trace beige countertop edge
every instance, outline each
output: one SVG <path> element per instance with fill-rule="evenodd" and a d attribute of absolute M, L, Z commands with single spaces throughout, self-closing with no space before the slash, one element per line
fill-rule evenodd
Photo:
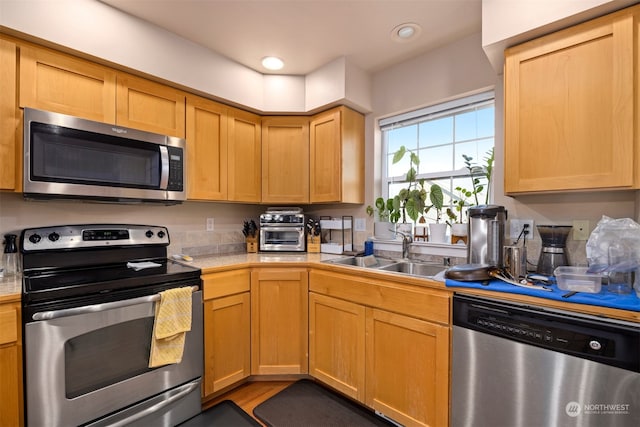
<path fill-rule="evenodd" d="M 203 274 L 212 273 L 240 268 L 271 267 L 280 266 L 284 267 L 299 266 L 307 266 L 320 267 L 325 270 L 341 273 L 347 273 L 357 271 L 358 275 L 374 278 L 378 278 L 404 284 L 431 288 L 446 291 L 453 293 L 452 289 L 446 288 L 444 283 L 423 278 L 406 276 L 391 272 L 386 272 L 375 270 L 367 270 L 357 267 L 323 263 L 328 260 L 341 257 L 341 255 L 318 253 L 280 254 L 244 253 L 240 254 L 194 257 L 193 261 L 185 264 L 201 269 Z M 640 312 L 629 311 L 596 306 L 551 300 L 523 295 L 471 289 L 455 289 L 456 293 L 489 297 L 509 301 L 532 304 L 566 310 L 598 316 L 602 316 L 640 323 Z M 2 277 L 0 281 L 0 303 L 21 301 L 21 277 Z"/>

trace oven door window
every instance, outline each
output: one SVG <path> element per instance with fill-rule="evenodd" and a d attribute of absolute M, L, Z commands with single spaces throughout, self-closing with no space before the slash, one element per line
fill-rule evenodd
<path fill-rule="evenodd" d="M 150 371 L 148 367 L 154 318 L 147 317 L 121 323 L 95 330 L 85 334 L 77 336 L 66 341 L 64 347 L 66 398 L 71 399 Z"/>
<path fill-rule="evenodd" d="M 150 189 L 160 188 L 161 172 L 161 157 L 158 145 L 111 136 L 103 135 L 33 122 L 31 126 L 31 181 L 41 181 L 64 182 L 68 183 Z"/>
<path fill-rule="evenodd" d="M 296 245 L 300 243 L 301 237 L 301 232 L 297 229 L 284 229 L 280 229 L 272 230 L 265 230 L 265 242 L 269 244 L 280 245 Z"/>

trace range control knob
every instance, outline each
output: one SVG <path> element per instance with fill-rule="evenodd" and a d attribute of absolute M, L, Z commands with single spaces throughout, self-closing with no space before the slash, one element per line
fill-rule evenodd
<path fill-rule="evenodd" d="M 55 242 L 59 240 L 60 236 L 58 233 L 54 232 L 53 232 L 48 235 L 48 239 L 52 242 Z"/>
<path fill-rule="evenodd" d="M 158 237 L 162 239 L 163 238 L 165 237 L 165 232 L 163 231 L 159 231 L 158 233 Z"/>
<path fill-rule="evenodd" d="M 30 235 L 28 239 L 31 243 L 36 244 L 40 242 L 41 238 L 41 237 L 39 234 L 35 233 L 31 235 Z"/>
<path fill-rule="evenodd" d="M 149 230 L 148 231 L 147 230 L 145 234 L 147 236 L 145 237 L 152 238 L 154 234 L 153 231 Z"/>

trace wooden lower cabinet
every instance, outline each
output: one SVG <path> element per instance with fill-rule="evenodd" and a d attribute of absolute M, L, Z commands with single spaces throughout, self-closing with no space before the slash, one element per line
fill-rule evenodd
<path fill-rule="evenodd" d="M 309 374 L 345 394 L 359 401 L 365 401 L 365 306 L 327 296 L 314 293 L 309 293 Z"/>
<path fill-rule="evenodd" d="M 367 308 L 366 319 L 366 405 L 406 426 L 444 426 L 448 423 L 449 359 L 449 331 L 448 327 L 386 311 Z"/>
<path fill-rule="evenodd" d="M 450 297 L 447 292 L 342 274 L 312 270 L 309 283 L 310 318 L 309 373 L 319 380 L 406 426 L 448 426 L 450 355 Z"/>
<path fill-rule="evenodd" d="M 251 317 L 252 353 L 251 371 L 253 375 L 285 374 L 306 374 L 308 370 L 308 271 L 302 268 L 259 268 L 253 270 L 251 274 Z"/>
<path fill-rule="evenodd" d="M 250 375 L 251 350 L 250 345 L 250 274 L 248 269 L 231 271 L 204 275 L 204 375 L 203 396 L 206 397 L 246 378 Z"/>
<path fill-rule="evenodd" d="M 0 422 L 0 426 L 21 426 L 24 422 L 23 416 L 22 353 L 20 303 L 0 303 Z"/>

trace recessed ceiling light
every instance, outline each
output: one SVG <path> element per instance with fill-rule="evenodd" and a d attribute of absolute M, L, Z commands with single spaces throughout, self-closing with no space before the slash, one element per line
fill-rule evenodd
<path fill-rule="evenodd" d="M 419 24 L 413 23 L 404 23 L 395 27 L 391 32 L 391 36 L 394 41 L 402 43 L 410 41 L 418 37 L 422 30 Z"/>
<path fill-rule="evenodd" d="M 279 58 L 271 56 L 267 56 L 262 59 L 262 64 L 266 69 L 276 71 L 274 70 L 279 70 L 283 68 L 284 64 L 284 62 Z"/>

